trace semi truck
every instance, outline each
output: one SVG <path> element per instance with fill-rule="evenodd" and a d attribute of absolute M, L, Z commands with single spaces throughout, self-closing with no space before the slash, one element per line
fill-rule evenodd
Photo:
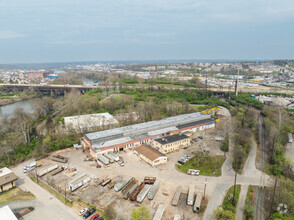
<path fill-rule="evenodd" d="M 41 169 L 37 171 L 37 175 L 40 176 L 42 176 L 58 168 L 58 165 L 56 164 L 53 164 L 46 166 Z"/>
<path fill-rule="evenodd" d="M 27 165 L 23 167 L 23 172 L 26 173 L 34 169 L 37 165 L 36 161 L 33 161 L 31 162 Z"/>

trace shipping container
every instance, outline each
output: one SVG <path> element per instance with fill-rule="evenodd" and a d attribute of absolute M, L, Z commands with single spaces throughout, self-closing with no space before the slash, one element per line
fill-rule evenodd
<path fill-rule="evenodd" d="M 47 166 L 46 166 L 41 169 L 38 170 L 37 173 L 38 176 L 42 176 L 52 171 L 53 170 L 57 169 L 58 167 L 58 165 L 56 164 L 52 164 Z"/>
<path fill-rule="evenodd" d="M 136 202 L 142 203 L 144 199 L 148 193 L 150 189 L 151 186 L 149 185 L 145 185 L 144 187 L 137 196 L 136 200 L 138 201 Z"/>
<path fill-rule="evenodd" d="M 119 156 L 118 156 L 112 152 L 108 152 L 108 155 L 112 157 L 115 161 L 119 161 Z"/>
<path fill-rule="evenodd" d="M 201 193 L 197 193 L 195 201 L 193 208 L 193 211 L 199 213 L 200 211 L 202 200 L 203 198 Z"/>
<path fill-rule="evenodd" d="M 128 199 L 137 188 L 139 185 L 139 184 L 138 180 L 132 181 L 134 182 L 134 186 L 133 184 L 132 186 L 129 190 L 124 192 L 123 198 L 126 199 Z"/>
<path fill-rule="evenodd" d="M 109 163 L 109 160 L 107 158 L 100 154 L 98 154 L 97 157 L 97 159 L 106 165 L 110 164 Z"/>
<path fill-rule="evenodd" d="M 188 191 L 187 204 L 188 205 L 192 206 L 194 203 L 194 193 L 195 187 L 194 186 L 190 186 Z"/>
<path fill-rule="evenodd" d="M 132 177 L 128 177 L 128 178 L 123 181 L 124 182 L 118 183 L 114 186 L 114 190 L 118 192 L 119 191 L 127 184 L 131 181 Z"/>
<path fill-rule="evenodd" d="M 156 180 L 154 184 L 152 186 L 148 194 L 148 199 L 153 200 L 158 190 L 160 185 L 160 181 L 158 180 Z"/>
<path fill-rule="evenodd" d="M 165 209 L 163 204 L 159 204 L 159 205 L 154 216 L 153 220 L 161 220 Z"/>
<path fill-rule="evenodd" d="M 179 201 L 182 189 L 182 187 L 180 186 L 178 186 L 175 192 L 172 200 L 172 204 L 173 206 L 177 206 Z"/>

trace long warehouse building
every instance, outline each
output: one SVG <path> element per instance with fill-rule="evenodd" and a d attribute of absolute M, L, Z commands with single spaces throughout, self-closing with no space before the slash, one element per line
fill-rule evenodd
<path fill-rule="evenodd" d="M 140 145 L 144 143 L 149 143 L 153 138 L 177 134 L 180 132 L 189 131 L 195 132 L 198 130 L 204 130 L 215 126 L 216 121 L 206 114 L 199 112 L 194 113 L 185 114 L 166 118 L 159 120 L 136 124 L 102 131 L 87 134 L 81 139 L 81 143 L 85 148 L 89 148 L 92 156 L 96 157 L 96 155 L 102 152 L 109 151 L 121 151 L 127 148 L 132 148 Z"/>

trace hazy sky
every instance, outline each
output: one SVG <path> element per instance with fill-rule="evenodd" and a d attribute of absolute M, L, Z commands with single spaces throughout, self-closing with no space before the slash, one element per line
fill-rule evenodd
<path fill-rule="evenodd" d="M 0 63 L 33 62 L 49 62 L 107 60 L 177 59 L 249 59 L 294 58 L 294 0 L 288 0 L 46 0 L 0 0 Z"/>

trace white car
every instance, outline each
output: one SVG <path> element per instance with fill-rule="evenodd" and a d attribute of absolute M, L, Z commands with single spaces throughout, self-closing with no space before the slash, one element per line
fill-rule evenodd
<path fill-rule="evenodd" d="M 85 208 L 79 212 L 80 217 L 81 216 L 84 215 L 87 211 L 89 209 Z"/>
<path fill-rule="evenodd" d="M 118 163 L 120 166 L 124 166 L 124 161 L 118 161 Z"/>

